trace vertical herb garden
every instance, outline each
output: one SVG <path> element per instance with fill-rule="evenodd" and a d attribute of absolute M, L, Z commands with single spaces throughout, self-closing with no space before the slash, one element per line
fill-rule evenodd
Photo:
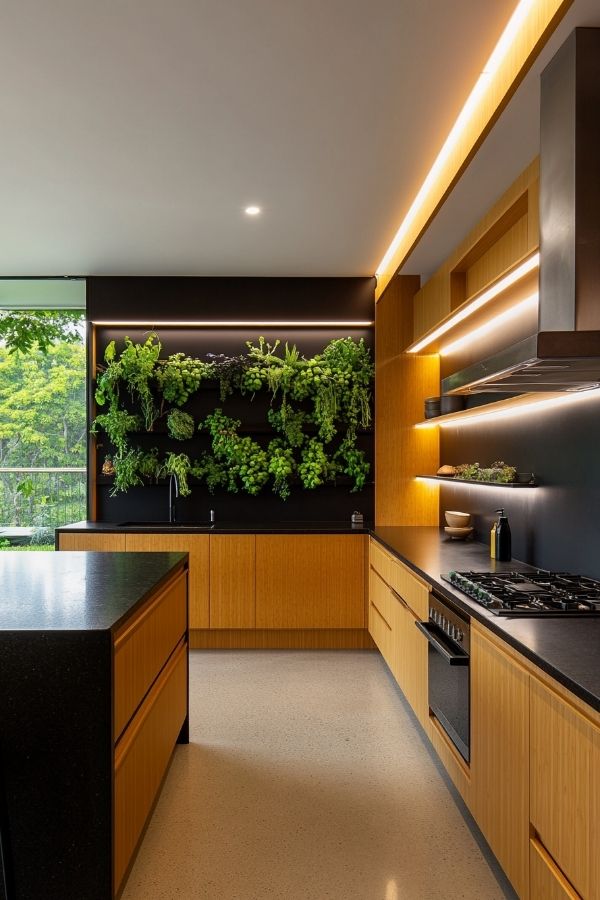
<path fill-rule="evenodd" d="M 191 493 L 195 483 L 203 483 L 211 493 L 219 489 L 234 493 L 243 492 L 253 496 L 269 490 L 285 501 L 294 487 L 312 490 L 326 484 L 346 484 L 351 491 L 361 491 L 369 476 L 370 462 L 357 444 L 358 433 L 371 427 L 373 368 L 370 352 L 362 339 L 342 338 L 331 340 L 319 353 L 307 359 L 293 346 L 276 341 L 246 342 L 239 355 L 206 354 L 202 360 L 183 353 L 164 354 L 158 334 L 152 333 L 139 344 L 127 338 L 118 346 L 113 339 L 105 349 L 104 361 L 97 374 L 95 397 L 98 413 L 92 425 L 92 433 L 106 437 L 112 446 L 104 457 L 102 472 L 113 477 L 111 495 L 176 474 L 183 497 Z M 194 399 L 210 388 L 214 397 L 209 413 L 195 416 Z M 228 414 L 229 405 L 243 396 L 249 420 Z M 197 435 L 205 435 L 207 449 L 193 454 L 186 449 Z M 152 435 L 168 435 L 168 451 L 152 445 Z M 255 420 L 259 412 L 264 421 Z"/>

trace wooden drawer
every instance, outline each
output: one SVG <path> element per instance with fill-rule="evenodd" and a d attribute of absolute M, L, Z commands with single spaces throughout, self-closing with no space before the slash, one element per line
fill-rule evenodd
<path fill-rule="evenodd" d="M 115 749 L 114 814 L 114 889 L 118 891 L 142 833 L 186 715 L 187 707 L 187 643 L 184 639 L 157 680 Z"/>
<path fill-rule="evenodd" d="M 379 574 L 384 581 L 396 591 L 419 619 L 424 620 L 428 619 L 430 586 L 415 575 L 411 570 L 381 547 L 376 540 L 371 539 L 369 553 L 370 566 Z"/>
<path fill-rule="evenodd" d="M 369 548 L 369 564 L 381 577 L 387 584 L 391 584 L 391 573 L 392 557 L 376 542 L 371 538 Z"/>
<path fill-rule="evenodd" d="M 186 630 L 187 624 L 186 585 L 187 573 L 181 573 L 157 594 L 151 597 L 135 616 L 115 635 L 114 644 L 114 736 L 116 741 L 129 721 L 159 672 Z"/>
<path fill-rule="evenodd" d="M 402 598 L 418 619 L 425 621 L 429 616 L 429 586 L 412 573 L 409 569 L 396 559 L 391 559 L 391 576 L 390 585 Z"/>
<path fill-rule="evenodd" d="M 371 569 L 369 575 L 369 605 L 368 624 L 369 632 L 390 668 L 394 670 L 394 620 L 395 614 L 394 605 L 395 601 L 389 588 L 375 571 Z"/>
<path fill-rule="evenodd" d="M 530 854 L 529 858 L 530 870 L 530 900 L 581 900 L 580 896 L 568 881 L 541 843 L 534 836 L 530 841 Z"/>
<path fill-rule="evenodd" d="M 61 551 L 101 551 L 106 552 L 117 551 L 124 552 L 126 549 L 126 537 L 124 533 L 111 533 L 61 532 L 58 537 L 58 549 Z"/>

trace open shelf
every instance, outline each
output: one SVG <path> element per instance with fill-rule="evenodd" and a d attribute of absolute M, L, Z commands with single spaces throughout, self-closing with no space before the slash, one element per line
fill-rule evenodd
<path fill-rule="evenodd" d="M 520 409 L 526 412 L 528 408 L 542 410 L 545 406 L 549 409 L 559 401 L 564 402 L 571 401 L 587 392 L 582 392 L 577 394 L 561 392 L 539 392 L 518 395 L 476 407 L 426 419 L 415 424 L 417 428 L 440 426 L 453 423 L 460 423 L 479 420 L 483 421 L 512 414 Z"/>
<path fill-rule="evenodd" d="M 508 482 L 491 482 L 473 479 L 464 479 L 453 476 L 423 475 L 417 475 L 416 478 L 452 484 L 458 483 L 489 487 L 496 487 L 513 489 L 534 488 L 539 486 L 535 481 L 533 473 L 518 473 L 523 477 L 531 476 L 532 481 Z"/>

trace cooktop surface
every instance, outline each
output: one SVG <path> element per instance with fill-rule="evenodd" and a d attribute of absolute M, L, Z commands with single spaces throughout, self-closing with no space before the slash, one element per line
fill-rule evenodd
<path fill-rule="evenodd" d="M 472 571 L 462 572 L 453 571 L 441 577 L 497 616 L 600 616 L 600 582 L 590 578 L 568 573 L 539 570 L 530 573 L 516 572 L 493 573 Z"/>

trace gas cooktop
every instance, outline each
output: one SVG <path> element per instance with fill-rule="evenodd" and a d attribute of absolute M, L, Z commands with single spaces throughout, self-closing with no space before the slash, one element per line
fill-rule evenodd
<path fill-rule="evenodd" d="M 600 615 L 600 582 L 590 578 L 561 572 L 556 573 L 543 570 L 532 572 L 511 572 L 493 573 L 469 571 L 465 572 L 453 571 L 442 577 L 494 614 L 500 616 L 559 616 Z"/>

